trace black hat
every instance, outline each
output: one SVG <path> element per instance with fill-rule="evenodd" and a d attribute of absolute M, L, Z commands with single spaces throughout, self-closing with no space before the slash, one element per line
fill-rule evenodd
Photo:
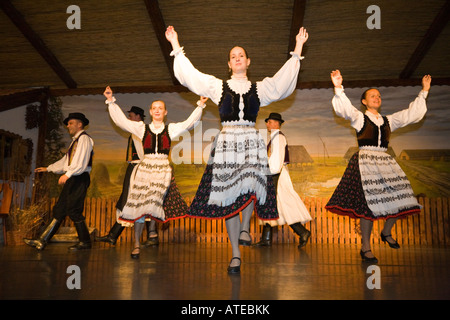
<path fill-rule="evenodd" d="M 144 110 L 141 108 L 136 106 L 132 106 L 130 110 L 127 112 L 132 112 L 136 114 L 141 116 L 142 119 L 146 118 L 145 117 Z"/>
<path fill-rule="evenodd" d="M 69 113 L 69 115 L 66 119 L 65 118 L 63 122 L 66 126 L 68 124 L 69 120 L 74 119 L 76 119 L 82 121 L 83 125 L 86 126 L 89 124 L 89 120 L 87 119 L 83 113 Z"/>
<path fill-rule="evenodd" d="M 266 122 L 270 119 L 280 121 L 278 122 L 282 123 L 285 121 L 281 118 L 283 117 L 278 113 L 270 113 L 269 117 L 265 119 L 265 123 Z"/>

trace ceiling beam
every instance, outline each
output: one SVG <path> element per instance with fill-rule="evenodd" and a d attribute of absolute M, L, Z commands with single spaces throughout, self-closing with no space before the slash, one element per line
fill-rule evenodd
<path fill-rule="evenodd" d="M 345 88 L 387 87 L 418 86 L 421 86 L 421 79 L 416 79 L 411 78 L 407 79 L 385 79 L 363 80 L 345 80 Z M 115 93 L 153 93 L 176 92 L 191 92 L 187 88 L 181 85 L 167 85 L 165 86 L 118 86 L 112 88 Z M 102 95 L 104 91 L 104 87 L 93 87 L 91 88 L 61 89 L 50 89 L 50 95 L 54 96 L 94 95 Z M 330 78 L 330 81 L 322 81 L 300 82 L 297 87 L 299 89 L 317 89 L 332 88 L 333 86 Z M 432 85 L 450 85 L 450 78 L 433 78 Z"/>
<path fill-rule="evenodd" d="M 0 96 L 0 112 L 1 112 L 16 108 L 20 106 L 26 105 L 31 103 L 38 102 L 45 100 L 49 93 L 46 88 L 37 88 L 39 89 L 34 89 L 27 91 L 19 92 L 11 94 Z"/>
<path fill-rule="evenodd" d="M 306 5 L 306 0 L 295 0 L 293 5 L 292 14 L 292 18 L 289 38 L 288 51 L 288 58 L 290 58 L 290 52 L 294 50 L 295 49 L 296 41 L 296 35 L 298 34 L 299 30 L 303 25 Z"/>
<path fill-rule="evenodd" d="M 0 7 L 13 23 L 28 40 L 31 44 L 58 76 L 66 85 L 69 88 L 76 88 L 77 84 L 72 78 L 65 68 L 61 64 L 55 56 L 40 37 L 34 31 L 31 27 L 26 21 L 20 12 L 12 5 L 10 1 L 6 0 L 0 0 Z"/>
<path fill-rule="evenodd" d="M 173 60 L 170 55 L 172 49 L 170 44 L 165 37 L 166 26 L 157 0 L 144 0 L 150 19 L 152 23 L 155 34 L 159 43 L 160 48 L 165 61 L 173 83 L 175 85 L 179 85 L 179 82 L 176 78 L 173 69 Z"/>
<path fill-rule="evenodd" d="M 430 27 L 416 48 L 402 72 L 400 74 L 400 79 L 407 79 L 412 75 L 423 59 L 424 57 L 448 22 L 450 17 L 450 1 L 447 0 L 436 16 Z"/>

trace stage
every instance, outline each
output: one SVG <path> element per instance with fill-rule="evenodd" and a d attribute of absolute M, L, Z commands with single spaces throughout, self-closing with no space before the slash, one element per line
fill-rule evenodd
<path fill-rule="evenodd" d="M 370 264 L 362 262 L 357 245 L 310 244 L 299 250 L 296 245 L 278 244 L 268 248 L 242 247 L 242 265 L 240 275 L 227 275 L 226 268 L 230 260 L 231 248 L 228 244 L 176 244 L 163 243 L 156 247 L 142 248 L 140 259 L 134 260 L 130 257 L 131 247 L 129 243 L 115 246 L 95 242 L 92 249 L 76 253 L 68 252 L 69 243 L 50 243 L 43 252 L 27 246 L 0 247 L 0 299 L 89 300 L 183 300 L 187 301 L 214 300 L 408 300 L 422 299 L 427 300 L 450 299 L 450 249 L 445 247 L 405 246 L 398 250 L 392 249 L 385 245 L 375 245 L 373 250 L 379 261 L 376 271 L 368 270 Z"/>

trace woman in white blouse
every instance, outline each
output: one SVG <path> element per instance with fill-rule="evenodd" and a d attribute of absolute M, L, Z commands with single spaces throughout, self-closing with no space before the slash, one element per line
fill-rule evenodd
<path fill-rule="evenodd" d="M 422 89 L 416 99 L 410 103 L 409 108 L 386 116 L 380 114 L 381 99 L 380 92 L 376 89 L 369 89 L 364 92 L 361 98 L 361 102 L 366 108 L 365 114 L 355 108 L 345 94 L 342 84 L 343 78 L 339 70 L 331 72 L 331 78 L 334 85 L 335 95 L 332 100 L 333 108 L 337 115 L 351 121 L 351 125 L 356 131 L 359 149 L 350 160 L 342 179 L 325 208 L 334 213 L 360 219 L 360 223 L 362 238 L 362 247 L 360 253 L 363 260 L 373 262 L 378 262 L 371 251 L 370 238 L 374 221 L 380 219 L 386 219 L 380 238 L 391 247 L 398 249 L 400 245 L 391 237 L 391 230 L 397 219 L 408 215 L 420 213 L 421 207 L 417 201 L 410 184 L 405 174 L 392 156 L 387 153 L 390 133 L 406 125 L 419 122 L 424 116 L 427 110 L 426 101 L 431 82 L 431 77 L 427 75 L 422 78 Z"/>
<path fill-rule="evenodd" d="M 171 140 L 179 136 L 184 132 L 193 128 L 200 120 L 207 98 L 201 97 L 196 108 L 186 120 L 182 122 L 165 124 L 164 119 L 167 114 L 167 110 L 164 102 L 160 100 L 153 101 L 149 109 L 152 120 L 151 124 L 146 124 L 142 121 L 135 121 L 128 119 L 121 109 L 115 102 L 116 100 L 109 85 L 105 90 L 104 94 L 109 113 L 111 118 L 117 126 L 138 138 L 143 143 L 135 144 L 136 150 L 141 160 L 134 168 L 130 180 L 130 185 L 126 203 L 122 209 L 116 208 L 117 223 L 125 227 L 135 226 L 135 246 L 131 254 L 132 258 L 139 258 L 140 246 L 139 240 L 144 226 L 145 219 L 150 218 L 165 221 L 184 217 L 188 208 L 178 193 L 171 193 L 172 171 L 168 158 L 171 146 Z M 168 208 L 164 205 L 171 194 L 176 198 L 172 200 L 174 208 Z"/>
<path fill-rule="evenodd" d="M 179 43 L 176 31 L 171 26 L 166 29 L 166 38 L 171 43 L 173 50 L 171 54 L 174 58 L 174 72 L 179 82 L 195 93 L 210 98 L 219 108 L 222 130 L 215 138 L 208 163 L 197 192 L 187 214 L 193 217 L 215 219 L 225 218 L 228 235 L 232 246 L 232 257 L 228 269 L 229 273 L 240 273 L 240 256 L 239 244 L 250 245 L 249 226 L 253 208 L 261 220 L 272 220 L 278 218 L 273 182 L 267 178 L 268 168 L 267 152 L 264 141 L 255 127 L 256 118 L 260 107 L 266 106 L 272 102 L 288 97 L 296 87 L 303 44 L 308 40 L 308 34 L 302 27 L 296 37 L 296 45 L 291 57 L 274 76 L 255 83 L 250 82 L 247 77 L 247 70 L 250 65 L 250 59 L 243 47 L 235 47 L 230 50 L 228 65 L 232 78 L 225 81 L 197 70 L 185 55 Z M 242 225 L 239 215 L 242 210 Z"/>

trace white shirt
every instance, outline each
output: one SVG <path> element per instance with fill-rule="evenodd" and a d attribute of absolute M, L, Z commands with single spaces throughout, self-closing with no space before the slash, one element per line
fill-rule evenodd
<path fill-rule="evenodd" d="M 428 94 L 428 91 L 420 91 L 420 92 L 416 99 L 410 103 L 408 108 L 386 116 L 389 122 L 391 132 L 392 132 L 407 125 L 419 122 L 424 116 L 427 110 L 426 102 L 426 98 Z M 364 122 L 364 113 L 354 107 L 346 95 L 343 88 L 335 88 L 335 95 L 332 100 L 333 108 L 337 115 L 351 121 L 351 126 L 359 132 L 363 128 Z M 380 115 L 376 115 L 371 112 L 367 111 L 365 113 L 374 124 L 378 126 L 379 130 L 384 123 L 384 118 Z M 381 134 L 379 134 L 378 148 L 380 147 L 381 141 Z"/>
<path fill-rule="evenodd" d="M 79 137 L 84 130 L 80 130 L 76 135 L 72 137 L 72 144 L 79 136 L 78 142 L 71 161 L 71 163 L 69 166 L 69 155 L 67 154 L 62 158 L 56 162 L 52 164 L 47 167 L 47 171 L 52 172 L 59 174 L 64 174 L 69 177 L 79 175 L 85 172 L 91 173 L 90 172 L 92 168 L 88 166 L 94 144 L 93 140 L 89 136 L 85 134 Z"/>
<path fill-rule="evenodd" d="M 128 119 L 119 106 L 115 102 L 116 100 L 113 96 L 113 101 L 106 100 L 106 105 L 107 103 L 110 116 L 114 123 L 123 130 L 132 134 L 135 144 L 136 150 L 140 159 L 143 159 L 144 155 L 142 140 L 144 136 L 146 124 L 142 121 L 135 121 Z M 171 139 L 176 138 L 184 132 L 193 128 L 201 118 L 203 109 L 207 104 L 199 105 L 191 114 L 187 120 L 177 123 L 170 123 L 168 126 L 168 133 Z M 153 133 L 158 134 L 164 130 L 165 124 L 162 125 L 157 129 L 152 122 L 149 127 Z M 157 153 L 157 146 L 155 150 Z"/>
<path fill-rule="evenodd" d="M 175 56 L 174 63 L 174 73 L 179 82 L 190 90 L 198 95 L 210 98 L 214 103 L 218 105 L 222 96 L 223 88 L 223 81 L 211 75 L 205 74 L 197 70 L 190 61 L 184 54 L 183 47 L 176 51 L 172 51 L 171 55 Z M 275 101 L 283 99 L 292 94 L 296 87 L 298 75 L 300 68 L 300 60 L 304 58 L 292 52 L 292 56 L 273 77 L 267 77 L 260 81 L 256 82 L 257 91 L 262 107 L 266 106 Z M 240 110 L 244 110 L 244 104 L 242 95 L 248 92 L 251 87 L 251 82 L 246 78 L 240 80 L 233 77 L 227 81 L 230 88 L 235 92 L 241 95 L 239 106 Z M 230 121 L 235 125 L 244 125 L 255 124 L 243 119 L 244 113 L 239 113 L 240 120 L 236 121 Z M 225 123 L 230 125 L 230 122 Z"/>
<path fill-rule="evenodd" d="M 280 173 L 282 169 L 284 164 L 285 154 L 285 150 L 287 143 L 286 139 L 284 135 L 279 133 L 280 129 L 272 129 L 270 139 L 271 137 L 270 150 L 271 150 L 268 161 L 271 174 L 276 174 Z"/>

